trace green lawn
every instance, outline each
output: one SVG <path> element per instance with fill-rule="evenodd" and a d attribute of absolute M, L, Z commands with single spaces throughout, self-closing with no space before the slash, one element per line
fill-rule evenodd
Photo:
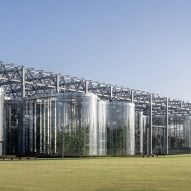
<path fill-rule="evenodd" d="M 174 156 L 154 158 L 111 158 L 89 159 L 75 159 L 53 160 L 39 160 L 17 161 L 0 161 L 0 190 L 5 191 L 10 190 L 16 191 L 29 190 L 36 191 L 34 190 L 43 191 L 81 191 L 124 191 L 128 190 L 135 191 L 143 191 L 141 190 L 149 191 L 153 190 L 156 191 L 160 190 L 173 191 L 191 191 L 191 156 Z"/>

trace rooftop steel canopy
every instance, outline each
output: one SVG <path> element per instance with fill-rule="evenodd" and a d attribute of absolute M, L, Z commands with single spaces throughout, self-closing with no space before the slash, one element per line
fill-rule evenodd
<path fill-rule="evenodd" d="M 160 96 L 160 95 L 148 92 L 126 88 L 119 86 L 88 80 L 83 79 L 66 75 L 57 74 L 50 72 L 46 72 L 42 70 L 38 70 L 31 68 L 27 68 L 23 66 L 19 66 L 12 64 L 8 64 L 0 61 L 0 87 L 3 87 L 7 96 L 12 98 L 16 98 L 27 99 L 33 96 L 40 95 L 48 95 L 56 93 L 67 92 L 91 92 L 97 95 L 103 99 L 112 101 L 113 100 L 123 101 L 134 102 L 136 106 L 136 110 L 143 111 L 147 114 L 153 113 L 154 114 L 167 114 L 165 113 L 180 115 L 188 115 L 191 110 L 191 103 Z"/>

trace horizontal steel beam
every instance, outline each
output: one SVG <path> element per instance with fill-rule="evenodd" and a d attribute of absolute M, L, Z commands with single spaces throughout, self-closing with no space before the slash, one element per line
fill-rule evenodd
<path fill-rule="evenodd" d="M 22 73 L 23 69 L 23 66 L 17 66 L 13 64 L 6 64 L 0 61 L 0 86 L 5 87 L 7 95 L 11 96 L 11 95 L 20 97 L 23 86 L 27 96 L 33 96 L 40 93 L 46 93 L 44 94 L 55 92 L 91 92 L 96 94 L 100 97 L 107 100 L 111 100 L 111 92 L 112 94 L 112 100 L 126 101 L 131 102 L 133 101 L 136 105 L 136 109 L 145 111 L 149 110 L 150 96 L 152 94 L 153 113 L 165 113 L 166 103 L 166 98 L 157 94 L 123 87 L 99 82 L 95 81 L 87 80 L 81 78 L 71 77 L 67 75 L 55 74 L 51 72 L 45 72 L 42 70 L 36 70 L 32 68 L 25 68 L 24 73 Z M 177 114 L 186 115 L 191 112 L 191 103 L 173 99 L 169 99 L 168 105 L 169 113 L 173 113 Z M 24 85 L 23 83 L 24 78 Z"/>

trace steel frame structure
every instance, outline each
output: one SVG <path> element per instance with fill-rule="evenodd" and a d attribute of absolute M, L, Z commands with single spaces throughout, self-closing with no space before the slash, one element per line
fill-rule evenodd
<path fill-rule="evenodd" d="M 149 150 L 148 154 L 152 154 L 152 140 L 153 118 L 154 115 L 166 115 L 166 125 L 164 126 L 166 135 L 165 141 L 166 145 L 166 154 L 168 154 L 168 121 L 169 115 L 176 115 L 180 116 L 189 115 L 191 110 L 191 103 L 173 99 L 166 97 L 161 96 L 157 94 L 152 93 L 123 87 L 99 82 L 90 80 L 83 79 L 66 75 L 57 74 L 50 72 L 46 72 L 42 70 L 36 70 L 33 68 L 27 68 L 23 66 L 19 66 L 12 64 L 8 64 L 1 61 L 0 64 L 0 87 L 4 87 L 5 94 L 7 97 L 15 99 L 16 98 L 22 101 L 26 100 L 38 95 L 49 95 L 57 93 L 68 92 L 84 92 L 86 93 L 91 92 L 98 95 L 101 99 L 113 101 L 114 100 L 131 102 L 135 103 L 136 111 L 142 111 L 149 116 Z"/>

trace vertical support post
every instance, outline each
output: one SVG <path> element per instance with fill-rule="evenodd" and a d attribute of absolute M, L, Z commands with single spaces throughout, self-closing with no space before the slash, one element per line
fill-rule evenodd
<path fill-rule="evenodd" d="M 88 93 L 89 85 L 89 81 L 85 81 L 85 93 L 87 94 Z"/>
<path fill-rule="evenodd" d="M 21 83 L 21 95 L 24 100 L 25 96 L 25 69 L 23 66 L 21 70 L 21 76 L 22 74 L 21 78 L 22 76 Z"/>
<path fill-rule="evenodd" d="M 61 159 L 65 158 L 64 157 L 64 126 L 62 126 L 62 144 L 61 155 Z"/>
<path fill-rule="evenodd" d="M 134 92 L 135 91 L 131 90 L 131 101 L 133 104 L 134 100 Z"/>
<path fill-rule="evenodd" d="M 57 146 L 57 116 L 56 118 L 57 114 L 57 109 L 56 111 L 57 103 L 57 99 L 55 99 L 54 104 L 54 125 L 53 129 L 54 133 L 53 144 L 54 145 L 53 148 L 53 153 L 56 154 Z M 56 76 L 56 93 L 59 93 L 60 91 L 60 77 L 58 73 Z"/>
<path fill-rule="evenodd" d="M 26 105 L 28 105 L 27 108 L 27 113 L 26 113 L 28 117 L 26 118 L 28 118 L 27 121 L 28 121 L 27 124 L 29 125 L 27 125 L 29 128 L 29 132 L 27 133 L 28 135 L 28 144 L 25 145 L 27 145 L 30 153 L 33 153 L 34 149 L 33 151 L 34 145 L 33 143 L 34 139 L 34 133 L 33 129 L 34 131 L 33 121 L 34 117 L 33 116 L 33 101 L 31 101 Z"/>
<path fill-rule="evenodd" d="M 168 109 L 168 96 L 166 99 L 166 123 L 165 136 L 166 140 L 165 138 L 166 149 L 165 153 L 166 152 L 167 155 L 168 153 L 168 112 L 169 114 Z"/>
<path fill-rule="evenodd" d="M 143 112 L 139 112 L 139 120 L 138 118 L 139 122 L 139 137 L 140 135 L 139 139 L 140 145 L 139 144 L 140 148 L 139 146 L 139 151 L 142 156 L 143 152 L 143 124 L 144 126 L 143 121 Z"/>
<path fill-rule="evenodd" d="M 150 117 L 149 132 L 149 154 L 152 155 L 152 133 L 153 119 L 152 112 L 153 114 L 153 94 L 150 94 Z"/>
<path fill-rule="evenodd" d="M 59 93 L 60 89 L 59 85 L 60 79 L 60 77 L 57 73 L 56 78 L 56 93 Z"/>
<path fill-rule="evenodd" d="M 4 103 L 4 96 L 3 98 L 4 94 L 3 89 L 0 88 L 0 120 L 1 118 L 0 123 L 0 156 L 3 156 L 4 155 L 4 151 L 5 143 L 4 145 L 5 141 L 5 135 L 4 137 L 5 131 L 3 126 L 4 116 L 3 118 L 4 107 L 3 109 Z"/>
<path fill-rule="evenodd" d="M 147 128 L 146 128 L 146 138 L 147 138 L 147 150 L 146 152 L 148 156 L 150 151 L 149 151 L 150 139 L 149 139 L 149 131 L 150 131 L 150 127 L 149 126 L 151 125 L 149 124 L 149 126 L 147 126 Z M 150 120 L 150 117 L 149 117 L 149 120 Z M 150 123 L 150 122 L 149 123 Z"/>
<path fill-rule="evenodd" d="M 38 152 L 37 151 L 37 143 L 36 145 L 37 141 L 37 118 L 36 114 L 37 116 L 36 109 L 36 100 L 34 103 L 34 117 L 33 121 L 34 125 L 34 142 L 33 140 L 34 146 L 34 153 Z"/>
<path fill-rule="evenodd" d="M 112 86 L 108 87 L 110 88 L 110 101 L 112 101 L 113 93 L 113 87 Z"/>
<path fill-rule="evenodd" d="M 25 124 L 24 126 L 25 122 L 25 95 L 26 97 L 25 90 L 25 69 L 23 66 L 21 69 L 21 96 L 22 100 L 21 105 L 20 122 L 20 126 L 19 129 L 20 127 L 19 133 L 20 139 L 19 144 L 20 142 L 19 147 L 19 154 L 24 155 L 25 153 Z"/>
<path fill-rule="evenodd" d="M 54 103 L 54 125 L 53 129 L 54 127 L 54 132 L 53 137 L 54 135 L 53 142 L 54 148 L 53 149 L 53 153 L 56 154 L 57 150 L 57 103 L 56 105 L 57 100 L 55 100 Z"/>
<path fill-rule="evenodd" d="M 47 134 L 46 135 L 47 129 L 47 127 L 46 129 L 47 125 L 46 114 L 46 110 L 47 104 L 45 100 L 43 100 L 42 105 L 43 103 L 42 119 L 43 117 L 42 121 L 43 127 L 43 138 L 42 136 L 43 140 L 42 138 L 43 142 L 42 140 L 43 144 L 43 154 L 48 154 L 46 153 L 47 143 L 47 138 L 46 140 Z"/>
<path fill-rule="evenodd" d="M 42 107 L 43 109 L 42 102 L 39 103 L 40 111 L 40 115 L 39 113 L 40 120 L 39 118 L 40 122 L 40 150 L 39 148 L 41 155 L 43 152 L 43 123 L 42 119 L 43 121 L 42 116 L 43 111 Z"/>
<path fill-rule="evenodd" d="M 8 107 L 8 124 L 7 129 L 8 127 L 7 131 L 8 129 L 9 135 L 7 141 L 8 141 L 6 145 L 7 153 L 11 152 L 11 139 L 12 135 L 11 128 L 11 120 L 12 112 L 11 107 Z M 18 148 L 20 149 L 20 147 Z M 20 150 L 18 151 L 20 152 Z"/>
<path fill-rule="evenodd" d="M 48 98 L 47 103 L 47 120 L 46 118 L 47 122 L 47 144 L 46 142 L 47 146 L 47 153 L 49 156 L 50 152 L 50 98 Z"/>
<path fill-rule="evenodd" d="M 52 119 L 53 115 L 52 108 L 53 102 L 51 98 L 49 100 L 49 154 L 52 154 L 53 153 L 52 149 L 53 151 L 52 146 L 52 142 L 53 132 L 52 134 L 53 130 L 52 132 L 53 127 L 52 122 L 53 117 Z"/>
<path fill-rule="evenodd" d="M 182 110 L 183 106 L 183 101 L 180 101 L 180 107 Z"/>

